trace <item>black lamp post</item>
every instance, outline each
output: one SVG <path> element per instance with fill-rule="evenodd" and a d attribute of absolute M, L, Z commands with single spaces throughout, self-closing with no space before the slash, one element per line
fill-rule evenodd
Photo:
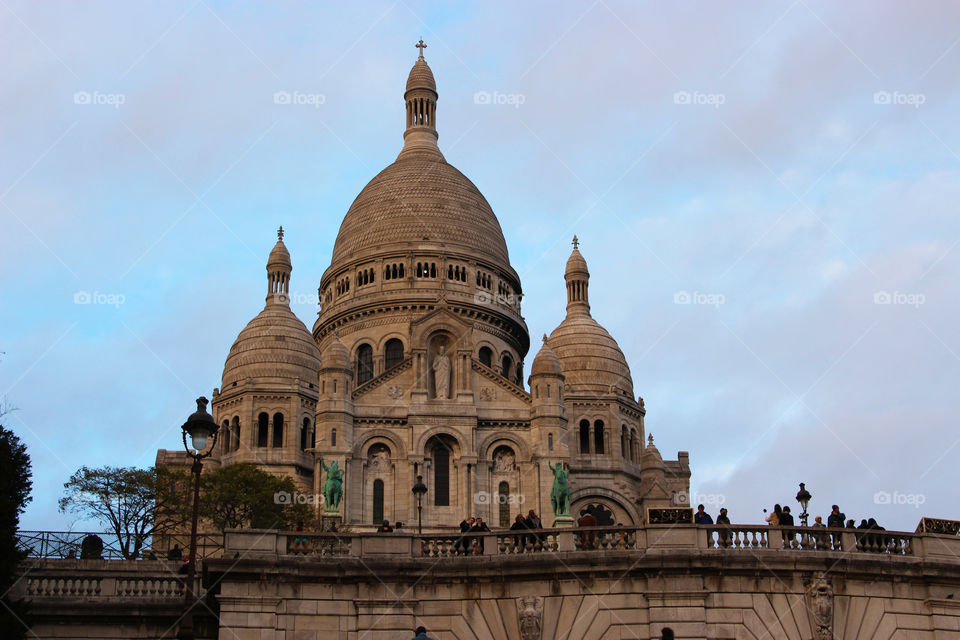
<path fill-rule="evenodd" d="M 415 495 L 417 499 L 418 519 L 418 535 L 422 535 L 422 497 L 427 492 L 427 488 L 422 479 L 422 475 L 417 475 L 417 481 L 412 488 L 412 491 Z"/>
<path fill-rule="evenodd" d="M 812 496 L 810 492 L 806 490 L 804 482 L 799 484 L 800 489 L 796 496 L 796 500 L 800 503 L 802 510 L 800 517 L 801 525 L 805 527 L 807 526 L 808 515 L 807 508 Z"/>
<path fill-rule="evenodd" d="M 196 571 L 197 537 L 199 510 L 199 494 L 202 465 L 202 459 L 210 456 L 216 444 L 218 432 L 218 426 L 211 415 L 205 410 L 209 400 L 201 396 L 197 401 L 197 411 L 191 415 L 182 426 L 182 436 L 185 449 L 193 459 L 192 471 L 194 475 L 194 493 L 189 558 L 187 569 L 184 610 L 178 635 L 179 640 L 194 640 L 193 610 L 196 599 L 195 583 Z M 189 446 L 187 440 L 188 434 L 191 441 Z"/>

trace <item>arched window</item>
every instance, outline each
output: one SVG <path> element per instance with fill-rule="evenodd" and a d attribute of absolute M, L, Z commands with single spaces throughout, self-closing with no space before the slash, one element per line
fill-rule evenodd
<path fill-rule="evenodd" d="M 373 506 L 372 510 L 373 514 L 373 524 L 381 524 L 384 518 L 384 483 L 382 479 L 376 479 L 373 483 Z"/>
<path fill-rule="evenodd" d="M 436 271 L 436 267 L 435 263 L 431 263 L 430 266 L 430 277 L 432 278 L 436 278 L 437 276 Z"/>
<path fill-rule="evenodd" d="M 401 263 L 398 268 L 399 278 L 403 278 L 404 276 L 404 265 Z"/>
<path fill-rule="evenodd" d="M 434 477 L 434 504 L 437 506 L 449 506 L 450 502 L 449 492 L 450 486 L 450 451 L 448 446 L 441 441 L 437 440 L 433 447 L 432 453 Z"/>
<path fill-rule="evenodd" d="M 488 367 L 492 367 L 492 358 L 493 354 L 491 349 L 487 347 L 481 347 L 479 351 L 479 359 L 480 363 Z"/>
<path fill-rule="evenodd" d="M 626 425 L 622 425 L 621 434 L 621 451 L 623 459 L 629 459 L 630 455 L 629 446 L 630 446 L 628 432 Z"/>
<path fill-rule="evenodd" d="M 586 454 L 590 452 L 590 425 L 589 421 L 584 419 L 579 422 L 579 427 L 580 454 Z"/>
<path fill-rule="evenodd" d="M 401 340 L 394 338 L 387 341 L 384 348 L 385 364 L 385 368 L 388 370 L 402 363 L 404 358 L 404 348 Z"/>
<path fill-rule="evenodd" d="M 337 431 L 334 427 L 331 431 L 330 446 L 332 447 L 336 447 L 337 441 Z"/>
<path fill-rule="evenodd" d="M 499 482 L 497 501 L 499 509 L 499 526 L 502 528 L 509 528 L 510 523 L 509 486 L 507 482 Z"/>
<path fill-rule="evenodd" d="M 362 344 L 357 351 L 357 385 L 362 384 L 373 378 L 373 348 L 368 344 Z"/>
<path fill-rule="evenodd" d="M 518 386 L 522 386 L 523 372 L 523 368 L 521 363 L 517 363 L 516 367 L 515 376 L 515 382 Z"/>
<path fill-rule="evenodd" d="M 309 418 L 304 418 L 301 430 L 300 437 L 300 450 L 305 451 L 308 446 L 309 438 L 310 421 Z"/>
<path fill-rule="evenodd" d="M 508 354 L 504 354 L 502 361 L 501 375 L 506 378 L 510 379 L 512 371 L 513 362 L 511 356 Z"/>
<path fill-rule="evenodd" d="M 220 428 L 220 435 L 222 439 L 222 453 L 226 454 L 230 452 L 231 436 L 229 422 L 228 420 L 224 420 Z"/>
<path fill-rule="evenodd" d="M 630 439 L 630 460 L 635 463 L 639 461 L 640 456 L 638 448 L 637 434 L 636 430 L 631 430 Z"/>
<path fill-rule="evenodd" d="M 553 435 L 552 433 L 548 433 L 548 451 L 552 451 L 554 442 L 553 439 Z"/>
<path fill-rule="evenodd" d="M 596 420 L 594 423 L 594 432 L 595 454 L 604 454 L 604 424 L 602 420 Z"/>
<path fill-rule="evenodd" d="M 276 448 L 281 448 L 283 445 L 283 435 L 284 419 L 282 413 L 276 413 L 273 418 L 273 442 L 272 446 Z"/>
<path fill-rule="evenodd" d="M 239 419 L 238 415 L 233 418 L 233 450 L 235 451 L 239 449 L 241 444 L 241 432 Z"/>
<path fill-rule="evenodd" d="M 269 417 L 267 413 L 260 413 L 258 417 L 257 447 L 267 447 L 269 439 Z"/>

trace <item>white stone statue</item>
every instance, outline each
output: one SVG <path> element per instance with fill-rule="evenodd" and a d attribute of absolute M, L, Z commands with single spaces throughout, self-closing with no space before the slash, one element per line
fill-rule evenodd
<path fill-rule="evenodd" d="M 435 397 L 445 399 L 449 398 L 450 376 L 450 368 L 451 370 L 450 358 L 446 355 L 444 346 L 441 346 L 438 354 L 435 356 L 432 368 L 434 372 Z"/>

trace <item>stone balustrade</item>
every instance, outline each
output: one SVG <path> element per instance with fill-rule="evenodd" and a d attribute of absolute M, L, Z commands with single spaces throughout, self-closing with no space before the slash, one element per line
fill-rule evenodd
<path fill-rule="evenodd" d="M 473 556 L 503 556 L 550 552 L 607 552 L 670 549 L 686 549 L 725 553 L 760 552 L 835 552 L 903 556 L 923 556 L 926 540 L 936 540 L 936 548 L 960 555 L 960 537 L 925 533 L 803 527 L 772 527 L 765 525 L 651 525 L 646 527 L 607 527 L 544 529 L 534 531 L 434 534 L 388 533 L 325 533 L 258 530 L 230 530 L 225 533 L 225 550 L 230 555 L 237 553 L 249 556 L 353 557 L 375 556 L 450 558 Z"/>

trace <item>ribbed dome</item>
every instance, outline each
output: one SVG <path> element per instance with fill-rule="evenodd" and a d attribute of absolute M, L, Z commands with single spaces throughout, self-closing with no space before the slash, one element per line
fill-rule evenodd
<path fill-rule="evenodd" d="M 548 344 L 546 336 L 544 334 L 544 343 L 534 359 L 531 369 L 531 375 L 562 375 L 562 367 L 560 361 Z"/>
<path fill-rule="evenodd" d="M 273 266 L 285 267 L 288 269 L 292 269 L 290 254 L 281 238 L 277 242 L 269 255 L 267 266 L 268 270 Z"/>
<path fill-rule="evenodd" d="M 420 249 L 442 245 L 451 249 L 467 250 L 509 269 L 508 250 L 499 222 L 485 198 L 470 180 L 440 157 L 417 153 L 403 155 L 373 178 L 355 199 L 342 222 L 333 251 L 331 269 L 355 259 L 362 250 Z"/>
<path fill-rule="evenodd" d="M 649 436 L 648 445 L 645 447 L 641 457 L 641 466 L 646 471 L 660 470 L 661 472 L 665 467 L 662 457 L 658 449 L 653 443 L 652 436 Z"/>
<path fill-rule="evenodd" d="M 567 262 L 565 272 L 565 276 L 589 276 L 589 273 L 585 259 L 575 246 Z M 578 242 L 576 236 L 574 236 L 574 243 Z"/>
<path fill-rule="evenodd" d="M 624 356 L 617 343 L 610 334 L 587 313 L 569 314 L 562 323 L 553 331 L 549 338 L 550 347 L 559 359 L 567 383 L 573 390 L 585 390 L 608 393 L 612 387 L 625 392 L 632 398 L 633 390 L 631 374 Z"/>
<path fill-rule="evenodd" d="M 284 304 L 270 304 L 241 331 L 231 348 L 225 363 L 222 379 L 222 389 L 228 389 L 233 383 L 249 378 L 298 378 L 305 382 L 315 383 L 318 377 L 320 365 L 320 352 L 304 323 Z"/>
<path fill-rule="evenodd" d="M 437 88 L 436 82 L 432 71 L 422 56 L 416 61 L 409 74 L 406 86 L 406 92 L 415 89 L 429 89 L 436 92 Z"/>

